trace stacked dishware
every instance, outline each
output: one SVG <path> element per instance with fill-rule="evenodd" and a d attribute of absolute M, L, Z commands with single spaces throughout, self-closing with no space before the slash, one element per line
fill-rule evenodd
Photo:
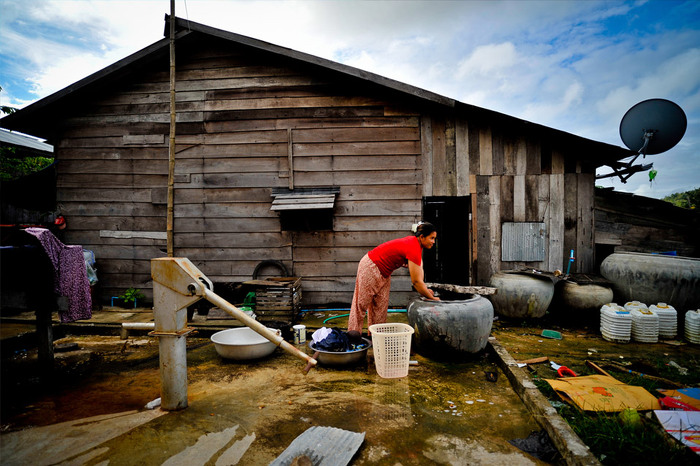
<path fill-rule="evenodd" d="M 677 333 L 677 312 L 674 307 L 665 303 L 657 303 L 659 304 L 649 306 L 650 311 L 651 311 L 658 315 L 659 321 L 659 338 L 672 339 L 676 337 Z"/>
<path fill-rule="evenodd" d="M 644 343 L 657 343 L 659 335 L 659 316 L 647 308 L 646 304 L 636 301 L 632 301 L 625 304 L 625 309 L 629 311 L 632 318 L 632 327 L 631 336 L 634 341 Z"/>
<path fill-rule="evenodd" d="M 686 313 L 685 318 L 685 338 L 691 343 L 696 344 L 700 344 L 700 310 L 691 310 Z"/>
<path fill-rule="evenodd" d="M 609 303 L 601 307 L 600 322 L 600 328 L 603 338 L 608 341 L 622 343 L 626 343 L 630 341 L 631 336 L 632 320 L 630 312 L 626 310 L 621 306 L 615 303 Z"/>

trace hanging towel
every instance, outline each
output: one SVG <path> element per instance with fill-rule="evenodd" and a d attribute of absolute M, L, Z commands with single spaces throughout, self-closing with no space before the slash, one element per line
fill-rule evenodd
<path fill-rule="evenodd" d="M 90 319 L 92 315 L 91 311 L 92 305 L 89 285 L 82 246 L 65 245 L 48 230 L 44 228 L 25 228 L 26 232 L 37 238 L 52 263 L 54 270 L 54 282 L 55 292 L 68 298 L 68 311 L 59 311 L 60 321 L 65 323 L 83 319 Z"/>

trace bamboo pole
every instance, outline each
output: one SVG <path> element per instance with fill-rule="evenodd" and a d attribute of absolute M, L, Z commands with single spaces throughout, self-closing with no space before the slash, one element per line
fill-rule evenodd
<path fill-rule="evenodd" d="M 168 181 L 167 194 L 167 224 L 166 229 L 167 257 L 174 257 L 174 236 L 173 232 L 174 214 L 174 182 L 175 160 L 175 136 L 176 132 L 175 85 L 175 0 L 170 0 L 170 7 L 170 48 L 170 116 L 169 149 Z"/>

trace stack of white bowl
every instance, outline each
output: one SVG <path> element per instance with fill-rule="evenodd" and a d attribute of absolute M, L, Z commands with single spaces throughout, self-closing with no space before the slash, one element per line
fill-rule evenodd
<path fill-rule="evenodd" d="M 615 303 L 609 303 L 601 307 L 600 322 L 600 328 L 603 338 L 608 341 L 614 342 L 625 343 L 629 342 L 631 337 L 632 322 L 631 313 Z"/>
<path fill-rule="evenodd" d="M 700 310 L 691 310 L 686 313 L 685 320 L 685 335 L 686 339 L 691 343 L 696 344 L 700 344 Z"/>
<path fill-rule="evenodd" d="M 659 334 L 659 316 L 647 308 L 646 304 L 636 301 L 632 301 L 625 304 L 625 309 L 629 311 L 632 317 L 632 339 L 637 342 L 648 343 L 657 343 Z"/>
<path fill-rule="evenodd" d="M 656 305 L 651 305 L 648 309 L 658 315 L 659 319 L 659 338 L 672 339 L 676 337 L 677 333 L 677 312 L 674 307 L 665 303 L 659 303 Z"/>

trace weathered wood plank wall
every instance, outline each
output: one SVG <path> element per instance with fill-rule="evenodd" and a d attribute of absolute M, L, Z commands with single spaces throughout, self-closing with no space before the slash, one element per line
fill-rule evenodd
<path fill-rule="evenodd" d="M 606 189 L 595 189 L 595 244 L 603 252 L 630 252 L 659 253 L 675 251 L 678 256 L 700 257 L 700 215 L 697 211 L 676 207 L 665 201 L 637 196 L 627 193 L 616 192 Z M 601 262 L 605 257 L 597 257 L 597 262 Z"/>
<path fill-rule="evenodd" d="M 471 247 L 472 264 L 464 264 L 472 269 L 473 283 L 486 284 L 490 276 L 497 271 L 515 269 L 523 267 L 551 271 L 564 269 L 570 249 L 574 249 L 577 258 L 571 272 L 592 271 L 594 264 L 593 229 L 593 209 L 594 169 L 576 161 L 576 156 L 559 147 L 553 147 L 551 141 L 535 132 L 528 132 L 513 126 L 442 114 L 423 116 L 422 129 L 424 157 L 423 196 L 476 196 L 473 200 L 472 233 L 474 242 Z M 546 228 L 545 259 L 537 262 L 513 262 L 501 260 L 501 231 L 503 222 L 543 222 Z M 446 162 L 452 153 L 455 157 L 453 162 Z"/>
<path fill-rule="evenodd" d="M 421 219 L 422 199 L 427 196 L 471 196 L 471 263 L 466 264 L 475 284 L 485 284 L 497 270 L 525 267 L 549 270 L 565 268 L 569 249 L 575 249 L 576 261 L 573 271 L 590 271 L 593 264 L 593 170 L 547 136 L 507 120 L 489 119 L 462 109 L 432 107 L 382 88 L 330 74 L 329 70 L 209 38 L 206 42 L 181 43 L 178 48 L 175 204 L 175 255 L 188 257 L 214 281 L 235 282 L 251 279 L 255 266 L 263 260 L 281 260 L 293 275 L 303 276 L 304 305 L 350 302 L 359 258 L 378 243 L 408 234 L 410 225 Z M 165 255 L 165 190 L 167 185 L 168 83 L 167 63 L 161 61 L 92 98 L 66 118 L 56 149 L 58 163 L 58 200 L 69 224 L 65 240 L 95 251 L 104 300 L 132 286 L 150 291 L 150 259 Z M 332 231 L 282 231 L 278 213 L 271 211 L 272 188 L 340 187 L 334 210 Z M 501 231 L 503 222 L 543 222 L 546 227 L 546 255 L 543 261 L 518 263 L 501 261 Z M 395 273 L 391 305 L 404 305 L 411 289 L 406 271 Z"/>
<path fill-rule="evenodd" d="M 369 249 L 384 241 L 408 234 L 411 225 L 420 219 L 422 167 L 419 113 L 395 107 L 391 101 L 319 73 L 226 44 L 214 46 L 209 42 L 206 47 L 179 48 L 177 83 L 178 114 L 175 197 L 175 255 L 188 257 L 214 281 L 241 281 L 250 279 L 255 266 L 262 260 L 281 260 L 294 275 L 303 276 L 304 305 L 350 301 L 358 261 Z M 150 259 L 165 255 L 165 187 L 167 183 L 167 71 L 153 71 L 140 75 L 138 80 L 92 102 L 88 111 L 69 119 L 57 152 L 59 161 L 59 201 L 72 226 L 66 240 L 95 251 L 104 299 L 120 293 L 129 286 L 150 290 Z M 282 232 L 278 214 L 271 211 L 271 188 L 289 186 L 289 138 L 291 133 L 294 187 L 340 186 L 334 213 L 333 232 Z M 411 283 L 403 271 L 394 278 L 392 304 L 404 305 Z"/>

